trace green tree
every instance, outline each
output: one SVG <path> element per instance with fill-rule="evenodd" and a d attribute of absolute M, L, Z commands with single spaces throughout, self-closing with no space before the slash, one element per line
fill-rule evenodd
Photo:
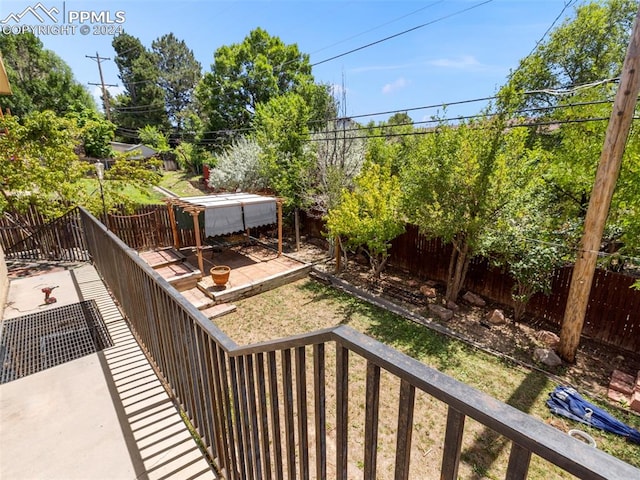
<path fill-rule="evenodd" d="M 270 36 L 265 30 L 258 28 L 249 33 L 242 43 L 223 46 L 216 50 L 210 72 L 205 73 L 196 90 L 196 96 L 205 119 L 206 130 L 219 132 L 221 146 L 228 143 L 232 140 L 222 132 L 250 128 L 253 117 L 259 104 L 265 104 L 271 99 L 284 93 L 296 91 L 303 85 L 314 84 L 308 55 L 301 53 L 296 44 L 286 45 L 280 38 Z"/>
<path fill-rule="evenodd" d="M 201 66 L 194 56 L 193 51 L 189 49 L 183 40 L 178 40 L 172 32 L 155 40 L 152 44 L 152 49 L 159 72 L 158 79 L 158 85 L 163 89 L 165 107 L 170 122 L 178 132 L 183 131 L 187 113 L 191 105 L 193 92 L 201 77 Z"/>
<path fill-rule="evenodd" d="M 280 96 L 274 97 L 266 103 L 257 105 L 254 121 L 255 137 L 262 151 L 260 158 L 261 173 L 268 179 L 270 187 L 280 196 L 285 198 L 285 208 L 289 211 L 293 210 L 296 236 L 296 248 L 299 249 L 300 236 L 299 229 L 299 209 L 306 207 L 306 188 L 308 184 L 307 175 L 312 162 L 311 150 L 306 146 L 309 138 L 309 123 L 311 116 L 311 109 L 303 98 L 299 94 L 291 92 Z"/>
<path fill-rule="evenodd" d="M 491 115 L 482 119 L 451 126 L 442 125 L 437 131 L 417 139 L 407 163 L 402 172 L 402 183 L 404 191 L 405 209 L 409 221 L 417 225 L 424 234 L 450 242 L 453 247 L 450 259 L 446 293 L 446 300 L 456 301 L 464 283 L 469 261 L 478 251 L 483 238 L 504 209 L 520 194 L 534 176 L 532 172 L 537 157 L 536 152 L 526 149 L 527 132 L 524 128 L 506 130 L 504 115 Z"/>
<path fill-rule="evenodd" d="M 80 162 L 75 151 L 80 133 L 74 121 L 56 116 L 52 111 L 28 113 L 20 123 L 16 116 L 7 115 L 0 119 L 0 131 L 6 130 L 6 134 L 0 135 L 0 170 L 2 174 L 0 182 L 0 211 L 22 212 L 31 204 L 35 204 L 42 213 L 52 215 L 60 212 L 60 206 L 73 204 L 78 196 L 77 182 L 92 168 L 88 163 Z"/>
<path fill-rule="evenodd" d="M 310 118 L 310 109 L 303 98 L 295 93 L 289 93 L 284 95 L 278 96 L 263 104 L 258 104 L 254 121 L 255 131 L 255 137 L 262 150 L 260 159 L 261 167 L 271 187 L 278 195 L 285 197 L 288 208 L 300 208 L 304 206 L 304 190 L 306 186 L 306 175 L 311 163 L 311 156 L 309 150 L 305 148 L 309 135 L 308 123 Z"/>
<path fill-rule="evenodd" d="M 0 51 L 3 57 L 9 81 L 12 86 L 13 95 L 2 98 L 2 107 L 11 109 L 12 114 L 22 117 L 32 112 L 51 110 L 61 116 L 73 109 L 96 109 L 95 103 L 89 92 L 74 79 L 71 69 L 64 61 L 53 52 L 44 48 L 41 40 L 31 33 L 26 32 L 18 34 L 0 34 Z"/>
<path fill-rule="evenodd" d="M 181 142 L 174 150 L 178 163 L 181 169 L 185 169 L 195 174 L 202 173 L 202 168 L 204 164 L 214 165 L 214 159 L 210 152 L 201 146 L 186 142 Z"/>
<path fill-rule="evenodd" d="M 153 53 L 146 49 L 139 39 L 126 33 L 114 37 L 112 45 L 116 53 L 114 60 L 119 70 L 119 76 L 125 91 L 112 100 L 113 119 L 119 128 L 118 135 L 126 141 L 137 138 L 137 130 L 149 124 L 163 131 L 168 130 L 169 122 L 165 108 L 164 93 L 159 84 L 160 80 L 160 72 Z"/>
<path fill-rule="evenodd" d="M 509 81 L 509 85 L 519 91 L 535 91 L 539 93 L 522 97 L 525 106 L 555 106 L 561 97 L 546 92 L 566 87 L 580 85 L 616 77 L 620 74 L 633 23 L 638 8 L 636 0 L 607 0 L 603 2 L 592 2 L 576 6 L 574 17 L 566 20 L 549 35 L 547 40 L 539 44 L 533 53 L 522 60 Z"/>
<path fill-rule="evenodd" d="M 153 148 L 162 154 L 170 151 L 171 149 L 169 145 L 168 136 L 160 131 L 157 127 L 148 125 L 138 130 L 138 136 L 143 144 L 152 148 Z"/>
<path fill-rule="evenodd" d="M 612 86 L 601 86 L 596 89 L 576 93 L 562 102 L 568 106 L 554 113 L 554 118 L 559 122 L 557 127 L 544 135 L 543 143 L 547 145 L 548 155 L 543 176 L 554 211 L 552 228 L 565 231 L 570 235 L 566 238 L 577 245 L 582 232 L 582 226 L 588 205 L 597 167 L 604 142 L 608 122 L 599 120 L 579 122 L 570 121 L 576 119 L 607 119 L 611 113 L 611 103 L 594 103 L 611 93 Z M 602 252 L 636 256 L 640 253 L 640 185 L 637 180 L 640 176 L 640 137 L 633 127 L 625 149 L 619 177 L 610 208 L 602 244 Z M 608 257 L 599 263 L 604 266 Z M 618 270 L 625 265 L 617 264 Z"/>
<path fill-rule="evenodd" d="M 390 242 L 404 231 L 404 222 L 401 212 L 401 191 L 399 178 L 391 174 L 390 162 L 374 162 L 368 159 L 356 179 L 353 191 L 344 190 L 339 205 L 330 211 L 326 218 L 328 233 L 331 238 L 340 238 L 348 249 L 362 247 L 368 256 L 374 277 L 379 278 L 389 258 Z"/>
<path fill-rule="evenodd" d="M 508 271 L 514 280 L 512 295 L 514 306 L 514 321 L 520 321 L 525 313 L 528 302 L 537 293 L 549 294 L 554 272 L 568 257 L 569 251 L 565 246 L 566 242 L 552 226 L 555 206 L 549 203 L 550 198 L 546 192 L 544 183 L 540 178 L 535 178 L 524 193 L 515 198 L 513 202 L 502 210 L 500 216 L 493 224 L 493 229 L 487 231 L 483 237 L 480 251 L 486 257 L 490 258 L 493 264 L 501 267 Z"/>
<path fill-rule="evenodd" d="M 97 185 L 92 190 L 86 177 L 95 175 L 94 164 L 79 159 L 78 153 L 83 137 L 83 129 L 78 126 L 77 119 L 57 116 L 51 111 L 29 113 L 20 122 L 16 116 L 7 115 L 0 119 L 0 130 L 7 133 L 0 136 L 0 170 L 2 174 L 0 181 L 0 212 L 20 215 L 30 205 L 35 205 L 44 216 L 54 217 L 74 206 L 82 205 L 97 213 L 103 211 Z M 131 186 L 145 191 L 159 180 L 158 160 L 137 160 L 128 156 L 118 156 L 115 163 L 105 173 L 104 189 L 106 205 L 109 210 L 116 203 L 130 203 L 126 189 Z"/>
<path fill-rule="evenodd" d="M 112 157 L 111 143 L 114 139 L 115 125 L 109 121 L 105 119 L 103 115 L 94 110 L 86 109 L 78 111 L 73 110 L 66 115 L 67 118 L 73 119 L 80 130 L 80 136 L 85 155 L 89 157 L 102 159 Z"/>

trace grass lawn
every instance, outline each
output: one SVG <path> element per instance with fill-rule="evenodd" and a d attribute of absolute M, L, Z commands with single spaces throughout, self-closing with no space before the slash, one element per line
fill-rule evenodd
<path fill-rule="evenodd" d="M 599 448 L 640 468 L 640 447 L 623 441 L 620 437 L 589 428 L 550 414 L 544 402 L 556 384 L 544 375 L 512 364 L 349 296 L 308 278 L 235 303 L 239 308 L 235 313 L 216 319 L 216 323 L 239 344 L 250 344 L 344 324 L 373 337 L 455 378 L 491 395 L 564 431 L 577 428 L 587 431 L 596 441 Z M 447 406 L 426 395 L 417 391 L 410 478 L 438 478 L 440 469 Z M 511 444 L 473 420 L 466 419 L 460 476 L 464 478 L 504 478 Z M 350 357 L 349 411 L 349 478 L 361 478 L 362 454 L 364 441 L 365 361 L 352 353 Z M 383 371 L 380 402 L 380 420 L 378 455 L 378 478 L 393 478 L 392 461 L 395 450 L 395 431 L 397 419 L 399 382 Z M 539 458 L 533 457 L 529 477 L 534 479 L 573 478 Z M 333 375 L 335 351 L 327 347 L 327 406 L 331 405 L 334 385 Z M 636 428 L 640 428 L 640 418 L 613 410 L 615 416 Z M 327 432 L 331 443 L 335 410 L 327 411 Z M 330 464 L 335 457 L 330 444 L 328 456 Z M 308 401 L 313 402 L 311 386 Z"/>
<path fill-rule="evenodd" d="M 154 204 L 161 203 L 163 195 L 151 189 L 142 191 L 132 186 L 116 180 L 105 180 L 105 191 L 110 188 L 114 188 L 117 189 L 118 194 L 128 198 L 131 203 L 136 204 Z M 91 195 L 99 195 L 99 189 L 100 187 L 97 179 L 89 178 L 80 180 L 86 192 Z"/>
<path fill-rule="evenodd" d="M 202 175 L 184 171 L 164 171 L 159 185 L 182 197 L 204 195 L 209 193 L 203 187 L 202 182 L 201 184 Z"/>

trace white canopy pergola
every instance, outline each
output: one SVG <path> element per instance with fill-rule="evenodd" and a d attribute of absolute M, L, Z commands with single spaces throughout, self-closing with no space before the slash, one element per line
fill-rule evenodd
<path fill-rule="evenodd" d="M 276 197 L 245 193 L 225 193 L 199 196 L 166 199 L 173 228 L 174 246 L 179 249 L 179 242 L 173 206 L 178 206 L 185 212 L 189 213 L 193 216 L 197 252 L 200 271 L 203 272 L 202 249 L 202 242 L 200 236 L 199 214 L 204 211 L 204 229 L 206 237 L 212 237 L 239 232 L 248 232 L 251 228 L 278 223 L 278 255 L 282 254 L 282 200 Z"/>

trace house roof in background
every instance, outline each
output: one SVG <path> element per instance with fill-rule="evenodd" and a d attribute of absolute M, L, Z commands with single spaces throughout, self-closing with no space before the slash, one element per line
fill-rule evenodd
<path fill-rule="evenodd" d="M 130 144 L 118 142 L 110 142 L 111 147 L 115 152 L 120 153 L 128 153 L 136 151 L 140 151 L 140 155 L 136 155 L 131 158 L 149 158 L 157 154 L 159 152 L 152 148 L 142 144 Z"/>

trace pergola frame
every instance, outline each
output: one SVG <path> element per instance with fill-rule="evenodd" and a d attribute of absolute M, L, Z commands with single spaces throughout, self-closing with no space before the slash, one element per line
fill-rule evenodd
<path fill-rule="evenodd" d="M 177 224 L 173 207 L 176 206 L 181 208 L 185 212 L 190 214 L 193 219 L 197 258 L 198 258 L 198 264 L 201 274 L 204 275 L 204 265 L 202 253 L 202 241 L 200 233 L 199 214 L 209 208 L 216 208 L 216 205 L 207 207 L 203 205 L 177 197 L 172 197 L 164 199 L 167 205 L 169 217 L 172 228 L 174 247 L 179 250 L 180 246 L 180 240 L 178 235 Z M 278 240 L 278 256 L 282 256 L 282 240 L 283 236 L 282 219 L 282 207 L 283 201 L 280 197 L 275 197 L 277 212 Z M 244 203 L 239 201 L 240 206 L 244 208 Z M 264 197 L 268 199 L 273 197 Z M 247 228 L 247 235 L 249 231 Z"/>

